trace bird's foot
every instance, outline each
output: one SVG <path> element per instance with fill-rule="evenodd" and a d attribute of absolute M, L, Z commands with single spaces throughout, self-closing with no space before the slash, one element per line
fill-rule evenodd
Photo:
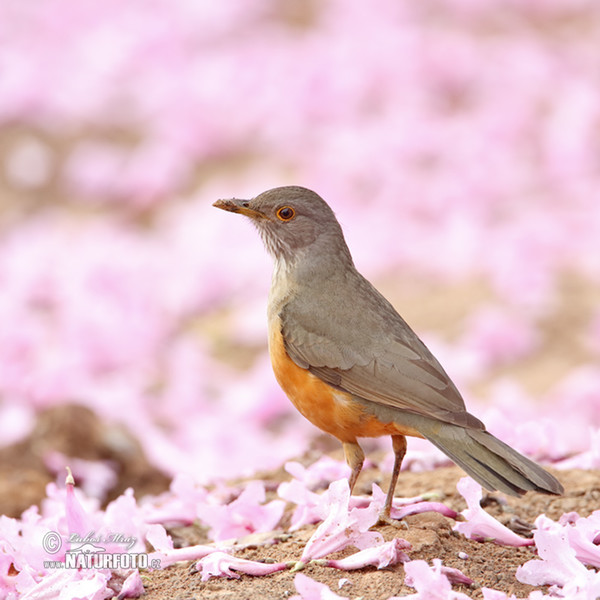
<path fill-rule="evenodd" d="M 395 519 L 390 516 L 389 512 L 383 511 L 379 514 L 378 520 L 375 525 L 378 526 L 384 526 L 389 525 L 398 528 L 409 529 L 408 524 L 404 521 L 400 519 Z"/>

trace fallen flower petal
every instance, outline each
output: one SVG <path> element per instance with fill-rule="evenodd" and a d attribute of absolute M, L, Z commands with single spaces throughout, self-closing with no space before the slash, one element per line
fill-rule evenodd
<path fill-rule="evenodd" d="M 559 519 L 558 522 L 561 526 L 569 525 L 573 525 L 581 518 L 579 514 L 575 511 L 571 511 L 563 514 Z M 537 526 L 541 529 L 542 527 Z"/>
<path fill-rule="evenodd" d="M 410 560 L 408 556 L 403 550 L 412 548 L 410 543 L 405 540 L 399 538 L 395 538 L 389 542 L 362 550 L 342 559 L 336 560 L 322 559 L 311 561 L 322 566 L 332 567 L 343 570 L 350 570 L 359 569 L 368 566 L 374 566 L 380 569 L 402 562 L 407 562 Z"/>
<path fill-rule="evenodd" d="M 475 582 L 463 573 L 459 569 L 441 565 L 441 571 L 449 580 L 452 584 L 471 585 Z M 434 564 L 438 559 L 434 559 Z"/>
<path fill-rule="evenodd" d="M 600 573 L 593 571 L 588 571 L 588 578 L 582 582 L 570 581 L 560 590 L 560 594 L 565 598 L 572 600 L 587 600 L 600 598 Z M 555 591 L 551 587 L 550 591 L 551 593 Z"/>
<path fill-rule="evenodd" d="M 323 501 L 322 496 L 309 490 L 305 483 L 297 480 L 293 480 L 289 482 L 284 482 L 280 484 L 277 491 L 279 496 L 285 500 L 295 503 L 297 506 L 292 516 L 289 531 L 294 531 L 307 524 L 313 524 L 323 519 L 323 510 L 321 505 Z"/>
<path fill-rule="evenodd" d="M 294 584 L 299 595 L 295 595 L 290 598 L 290 600 L 350 600 L 346 597 L 343 597 L 336 594 L 326 585 L 316 581 L 313 579 L 301 573 L 297 573 L 294 579 Z"/>
<path fill-rule="evenodd" d="M 65 600 L 69 598 L 76 598 L 84 600 L 104 600 L 106 596 L 106 584 L 109 576 L 106 572 L 98 570 L 72 570 L 68 569 L 54 572 L 46 576 L 36 583 L 29 581 L 33 585 L 25 587 L 20 585 L 16 586 L 22 600 Z"/>
<path fill-rule="evenodd" d="M 148 558 L 150 565 L 154 559 L 158 559 L 160 562 L 160 568 L 163 569 L 178 562 L 196 560 L 202 559 L 208 555 L 219 551 L 219 549 L 211 546 L 201 545 L 196 545 L 187 547 L 172 549 L 167 549 L 149 554 Z"/>
<path fill-rule="evenodd" d="M 146 548 L 143 538 L 145 536 L 142 511 L 136 500 L 132 488 L 127 488 L 119 497 L 109 503 L 102 518 L 101 528 L 97 532 L 106 531 L 107 542 L 102 546 L 109 552 L 119 552 L 125 549 L 130 552 L 145 552 Z M 110 532 L 118 532 L 118 536 L 111 536 Z M 118 542 L 120 538 L 127 538 L 122 540 L 126 545 Z M 108 539 L 112 540 L 111 544 Z"/>
<path fill-rule="evenodd" d="M 565 586 L 569 581 L 584 584 L 594 572 L 588 570 L 576 557 L 574 548 L 570 546 L 567 536 L 567 530 L 563 528 L 556 528 L 552 529 L 538 529 L 534 531 L 534 539 L 540 559 L 533 559 L 518 567 L 516 577 L 518 581 L 531 585 L 552 585 Z"/>
<path fill-rule="evenodd" d="M 568 513 L 562 516 L 558 523 L 567 524 L 567 534 L 569 543 L 575 550 L 577 559 L 585 564 L 596 568 L 600 568 L 600 549 L 597 544 L 597 540 L 600 532 L 600 511 L 596 511 L 584 519 L 575 513 Z"/>
<path fill-rule="evenodd" d="M 600 429 L 595 429 L 591 428 L 589 433 L 590 439 L 589 448 L 583 451 L 562 460 L 556 463 L 555 467 L 562 470 L 573 469 L 577 469 L 592 470 L 600 468 Z"/>
<path fill-rule="evenodd" d="M 596 545 L 591 540 L 587 539 L 582 529 L 570 525 L 567 530 L 567 534 L 568 540 L 572 548 L 575 550 L 576 558 L 586 565 L 596 568 L 600 568 L 600 548 Z"/>
<path fill-rule="evenodd" d="M 68 474 L 66 480 L 66 496 L 65 505 L 67 525 L 70 537 L 75 534 L 81 538 L 93 530 L 88 516 L 79 502 L 75 494 L 75 482 L 73 476 L 69 467 L 66 467 Z"/>
<path fill-rule="evenodd" d="M 598 548 L 593 541 L 600 527 L 600 512 L 596 511 L 586 518 L 580 517 L 574 512 L 566 513 L 556 522 L 543 515 L 537 517 L 534 538 L 540 559 L 529 561 L 517 569 L 517 578 L 521 581 L 535 585 L 556 585 L 562 587 L 564 596 L 568 598 L 567 588 L 572 589 L 576 592 L 583 590 L 591 597 L 596 597 L 596 591 L 600 589 L 600 575 L 586 568 L 584 564 L 595 566 L 599 564 L 599 555 Z"/>
<path fill-rule="evenodd" d="M 350 506 L 353 508 L 358 507 L 363 508 L 374 502 L 378 503 L 378 506 L 383 507 L 386 497 L 385 493 L 376 483 L 372 483 L 372 494 L 369 496 L 351 496 Z M 396 509 L 400 509 L 405 506 L 428 501 L 435 501 L 440 499 L 439 493 L 433 492 L 411 497 L 393 497 L 392 510 Z"/>
<path fill-rule="evenodd" d="M 47 451 L 42 457 L 47 468 L 56 475 L 68 467 L 67 466 L 71 467 L 77 477 L 78 487 L 83 491 L 86 496 L 92 497 L 104 500 L 112 488 L 116 485 L 118 478 L 114 464 L 107 460 L 87 460 L 75 457 L 69 457 L 57 451 Z"/>
<path fill-rule="evenodd" d="M 390 516 L 394 519 L 401 519 L 407 516 L 427 512 L 437 512 L 447 517 L 454 519 L 458 516 L 457 512 L 448 507 L 444 504 L 439 502 L 433 502 L 424 501 L 406 505 L 398 508 L 392 506 Z"/>
<path fill-rule="evenodd" d="M 235 557 L 221 551 L 217 551 L 206 556 L 196 564 L 196 569 L 202 572 L 202 581 L 206 581 L 211 577 L 215 577 L 224 576 L 230 578 L 239 578 L 241 573 L 256 576 L 266 575 L 289 568 L 292 563 L 283 562 L 277 563 L 263 563 Z"/>
<path fill-rule="evenodd" d="M 274 500 L 265 504 L 265 491 L 263 482 L 256 480 L 248 483 L 240 495 L 227 505 L 204 503 L 199 504 L 197 508 L 197 516 L 204 522 L 211 527 L 211 537 L 216 541 L 220 541 L 244 536 L 250 533 L 274 530 L 282 516 L 286 504 L 281 500 Z"/>
<path fill-rule="evenodd" d="M 176 475 L 171 483 L 169 491 L 157 497 L 157 501 L 143 506 L 146 523 L 173 523 L 192 524 L 197 517 L 196 512 L 198 506 L 202 503 L 207 501 L 208 493 L 205 488 L 197 484 L 191 476 L 184 473 Z"/>
<path fill-rule="evenodd" d="M 409 586 L 413 587 L 417 590 L 416 594 L 405 596 L 405 598 L 416 600 L 424 600 L 435 598 L 453 600 L 468 600 L 468 596 L 462 593 L 453 591 L 451 581 L 442 570 L 441 560 L 435 558 L 431 567 L 423 560 L 410 561 L 404 565 L 405 575 L 405 584 Z"/>
<path fill-rule="evenodd" d="M 466 520 L 455 525 L 453 529 L 462 533 L 465 537 L 479 541 L 493 541 L 494 543 L 513 546 L 527 546 L 535 544 L 532 539 L 522 538 L 495 519 L 480 506 L 482 495 L 482 487 L 469 477 L 463 477 L 457 484 L 457 489 L 467 502 L 468 508 L 461 513 Z"/>
<path fill-rule="evenodd" d="M 361 549 L 376 544 L 380 544 L 384 541 L 380 533 L 367 531 L 377 522 L 379 512 L 378 507 L 373 504 L 363 509 L 356 508 L 349 510 L 350 492 L 347 479 L 343 479 L 332 483 L 327 491 L 324 499 L 329 508 L 329 514 L 314 532 L 304 548 L 298 568 L 312 559 L 320 558 L 335 551 L 340 550 L 351 544 Z"/>
<path fill-rule="evenodd" d="M 144 594 L 145 591 L 139 571 L 136 569 L 126 578 L 117 597 L 117 600 L 121 600 L 127 598 L 137 598 Z"/>
<path fill-rule="evenodd" d="M 288 461 L 284 466 L 285 470 L 298 480 L 305 484 L 308 489 L 314 489 L 319 486 L 335 480 L 348 477 L 350 473 L 348 465 L 343 461 L 336 460 L 328 456 L 323 456 L 307 468 L 295 461 Z"/>
<path fill-rule="evenodd" d="M 159 524 L 150 524 L 146 526 L 145 540 L 157 551 L 172 550 L 173 548 L 173 541 L 170 535 L 168 534 L 163 526 Z"/>

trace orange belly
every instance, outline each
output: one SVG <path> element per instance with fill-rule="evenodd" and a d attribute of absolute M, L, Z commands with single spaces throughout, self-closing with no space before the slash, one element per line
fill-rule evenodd
<path fill-rule="evenodd" d="M 288 397 L 301 414 L 317 427 L 344 442 L 355 442 L 357 437 L 378 437 L 384 435 L 408 435 L 422 437 L 416 430 L 391 422 L 384 423 L 366 411 L 362 405 L 353 399 L 351 395 L 333 388 L 308 371 L 295 364 L 286 352 L 281 333 L 275 329 L 269 335 L 269 348 L 272 365 L 277 381 Z"/>

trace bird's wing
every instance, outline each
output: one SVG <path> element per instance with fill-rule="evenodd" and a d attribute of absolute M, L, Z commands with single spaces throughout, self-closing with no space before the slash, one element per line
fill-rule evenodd
<path fill-rule="evenodd" d="M 285 347 L 291 359 L 299 366 L 308 370 L 327 383 L 341 390 L 377 404 L 434 418 L 449 423 L 484 430 L 483 424 L 466 411 L 463 399 L 455 386 L 439 363 L 419 338 L 384 298 L 377 293 L 378 310 L 374 314 L 369 306 L 354 305 L 352 324 L 335 322 L 335 318 L 318 320 L 315 315 L 292 303 L 284 306 L 279 315 Z"/>

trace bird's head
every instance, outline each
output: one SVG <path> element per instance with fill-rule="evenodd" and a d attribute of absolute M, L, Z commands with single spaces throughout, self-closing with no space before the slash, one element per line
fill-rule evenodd
<path fill-rule="evenodd" d="M 262 193 L 250 200 L 238 199 L 217 200 L 212 206 L 228 211 L 241 214 L 251 219 L 258 230 L 268 251 L 278 260 L 282 260 L 287 263 L 293 263 L 295 259 L 309 249 L 320 253 L 324 256 L 350 256 L 341 228 L 328 204 L 315 192 L 299 186 L 287 186 L 272 189 Z"/>

